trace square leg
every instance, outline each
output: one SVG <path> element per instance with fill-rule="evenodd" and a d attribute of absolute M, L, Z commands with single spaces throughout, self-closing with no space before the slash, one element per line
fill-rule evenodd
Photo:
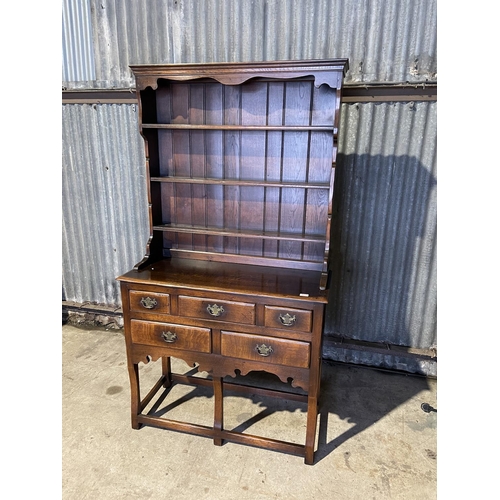
<path fill-rule="evenodd" d="M 139 377 L 139 368 L 138 364 L 134 364 L 129 361 L 128 368 L 130 381 L 131 397 L 131 424 L 133 429 L 140 429 L 141 425 L 138 421 L 138 416 L 141 410 L 140 392 Z"/>
<path fill-rule="evenodd" d="M 172 386 L 172 377 L 171 364 L 171 360 L 170 356 L 166 357 L 162 357 L 162 373 L 165 380 L 164 384 L 163 385 L 164 388 L 168 388 Z"/>
<path fill-rule="evenodd" d="M 214 429 L 216 433 L 220 433 L 223 429 L 223 382 L 221 377 L 213 377 L 214 401 Z M 223 442 L 222 438 L 215 436 L 214 439 L 214 445 L 221 446 Z"/>

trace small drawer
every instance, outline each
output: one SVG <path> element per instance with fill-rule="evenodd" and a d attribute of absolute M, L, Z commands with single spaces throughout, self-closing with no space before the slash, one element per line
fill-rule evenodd
<path fill-rule="evenodd" d="M 211 329 L 200 328 L 164 323 L 131 320 L 131 334 L 132 342 L 142 344 L 185 350 L 208 353 L 211 352 Z"/>
<path fill-rule="evenodd" d="M 170 311 L 170 295 L 166 294 L 142 291 L 129 291 L 130 305 L 130 310 L 137 312 L 155 312 L 168 314 Z"/>
<path fill-rule="evenodd" d="M 246 324 L 255 324 L 255 304 L 249 303 L 226 301 L 210 298 L 203 298 L 183 296 L 178 296 L 178 307 L 179 315 L 187 317 L 191 317 L 199 319 L 207 319 Z"/>
<path fill-rule="evenodd" d="M 276 338 L 222 331 L 221 334 L 221 354 L 225 356 L 255 361 L 266 362 L 273 364 L 283 365 L 304 368 L 308 368 L 310 361 L 310 344 L 306 342 Z"/>
<path fill-rule="evenodd" d="M 312 325 L 312 310 L 294 309 L 271 306 L 265 306 L 265 312 L 264 323 L 266 327 L 268 327 L 295 330 L 305 332 L 310 332 Z"/>

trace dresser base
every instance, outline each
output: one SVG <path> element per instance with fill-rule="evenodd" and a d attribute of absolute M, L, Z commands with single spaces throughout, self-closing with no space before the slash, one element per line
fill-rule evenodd
<path fill-rule="evenodd" d="M 313 464 L 317 425 L 321 370 L 322 334 L 327 295 L 317 287 L 321 273 L 236 264 L 172 259 L 156 263 L 140 271 L 133 270 L 119 278 L 121 285 L 127 358 L 131 389 L 132 428 L 138 429 L 142 424 L 209 437 L 219 446 L 228 441 L 304 456 L 306 464 Z M 307 413 L 304 445 L 229 430 L 224 427 L 224 399 L 228 392 L 276 398 L 301 403 Z M 146 411 L 153 399 L 169 392 L 175 384 L 202 385 L 213 389 L 213 425 L 200 425 L 163 418 Z M 162 375 L 145 396 L 141 398 L 140 365 L 161 360 Z M 281 389 L 258 387 L 248 381 L 250 372 L 265 372 L 278 377 L 282 384 Z M 172 373 L 171 356 L 208 375 L 209 379 Z"/>

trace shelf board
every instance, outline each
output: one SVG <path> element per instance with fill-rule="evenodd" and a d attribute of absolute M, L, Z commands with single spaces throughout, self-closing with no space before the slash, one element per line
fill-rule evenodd
<path fill-rule="evenodd" d="M 200 226 L 196 226 L 172 224 L 154 225 L 153 230 L 158 231 L 179 233 L 198 234 L 217 236 L 244 238 L 250 238 L 272 240 L 282 240 L 302 242 L 323 243 L 325 240 L 323 236 L 307 235 L 303 235 L 291 233 L 268 232 L 248 230 L 231 230 L 220 228 L 215 228 Z"/>
<path fill-rule="evenodd" d="M 252 261 L 252 265 L 267 266 L 278 268 L 293 269 L 301 269 L 311 271 L 321 272 L 324 265 L 322 260 L 288 259 L 281 257 L 261 257 L 253 255 L 249 255 L 242 253 L 238 254 L 189 250 L 190 249 L 171 248 L 170 252 L 172 256 L 177 258 L 198 260 L 214 262 L 235 263 L 248 264 L 248 258 L 251 257 Z"/>
<path fill-rule="evenodd" d="M 330 184 L 326 183 L 291 182 L 270 181 L 258 180 L 217 179 L 213 178 L 196 178 L 178 177 L 166 176 L 164 177 L 151 177 L 151 181 L 155 182 L 174 183 L 192 184 L 211 185 L 245 186 L 248 187 L 269 187 L 288 188 L 319 189 L 327 190 L 330 188 Z"/>
<path fill-rule="evenodd" d="M 337 129 L 332 126 L 309 126 L 285 125 L 281 126 L 267 125 L 229 125 L 197 124 L 157 124 L 143 123 L 141 128 L 152 129 L 188 130 L 223 130 L 248 131 L 317 131 L 337 133 Z"/>

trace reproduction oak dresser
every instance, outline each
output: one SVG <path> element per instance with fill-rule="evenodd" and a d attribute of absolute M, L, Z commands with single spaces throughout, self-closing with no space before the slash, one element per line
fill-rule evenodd
<path fill-rule="evenodd" d="M 131 395 L 132 428 L 147 425 L 209 437 L 218 445 L 230 441 L 303 456 L 307 465 L 314 463 L 321 371 L 322 336 L 329 281 L 328 261 L 334 178 L 342 82 L 349 63 L 346 59 L 323 60 L 130 66 L 136 78 L 140 131 L 145 143 L 150 235 L 143 260 L 120 278 Z M 304 445 L 235 431 L 224 427 L 224 397 L 228 390 L 300 401 L 308 406 Z M 170 419 L 144 411 L 153 399 L 176 384 L 201 384 L 213 388 L 213 425 L 208 426 Z M 261 370 L 276 375 L 284 385 L 279 390 L 233 383 L 234 377 Z M 162 375 L 143 398 L 140 389 L 140 365 L 161 359 Z M 172 373 L 171 357 L 179 358 L 209 375 L 200 377 Z"/>

